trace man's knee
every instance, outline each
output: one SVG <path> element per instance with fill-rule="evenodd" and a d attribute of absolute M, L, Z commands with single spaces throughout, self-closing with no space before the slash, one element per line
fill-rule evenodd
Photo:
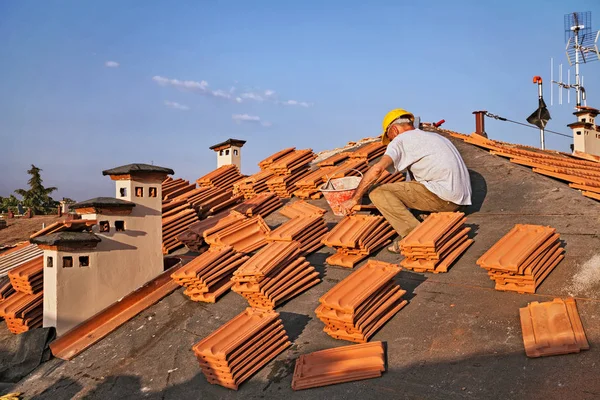
<path fill-rule="evenodd" d="M 374 188 L 368 194 L 369 198 L 373 204 L 377 205 L 381 200 L 384 196 L 386 191 L 385 186 L 386 185 L 382 185 Z"/>

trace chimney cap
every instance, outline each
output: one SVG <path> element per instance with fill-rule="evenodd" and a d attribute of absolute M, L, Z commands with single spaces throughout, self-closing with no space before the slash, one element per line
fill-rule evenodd
<path fill-rule="evenodd" d="M 218 151 L 222 149 L 228 148 L 232 146 L 242 147 L 246 142 L 245 140 L 241 140 L 231 138 L 225 141 L 214 145 L 208 148 L 212 150 Z"/>
<path fill-rule="evenodd" d="M 138 173 L 161 173 L 167 175 L 173 175 L 174 173 L 173 169 L 158 166 L 140 163 L 134 163 L 114 168 L 102 171 L 103 176 L 109 175 L 113 176 L 118 175 L 132 175 Z"/>

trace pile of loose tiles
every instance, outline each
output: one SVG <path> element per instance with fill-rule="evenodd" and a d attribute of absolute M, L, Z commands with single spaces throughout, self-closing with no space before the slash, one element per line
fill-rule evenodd
<path fill-rule="evenodd" d="M 163 202 L 167 200 L 172 200 L 173 198 L 192 190 L 196 189 L 196 184 L 194 183 L 191 184 L 190 182 L 181 178 L 174 179 L 168 176 L 162 183 L 162 198 Z"/>
<path fill-rule="evenodd" d="M 369 164 L 364 160 L 360 158 L 356 158 L 354 159 L 349 159 L 342 163 L 334 167 L 330 174 L 329 178 L 339 178 L 351 176 L 362 176 L 361 174 L 366 173 L 369 168 Z"/>
<path fill-rule="evenodd" d="M 335 254 L 326 259 L 327 264 L 351 268 L 356 264 L 373 252 L 390 243 L 390 238 L 394 236 L 395 232 L 389 224 L 382 216 L 364 215 L 352 215 L 344 218 L 327 234 L 322 238 L 322 243 L 337 250 Z"/>
<path fill-rule="evenodd" d="M 589 345 L 585 333 L 577 308 L 575 300 L 571 298 L 565 299 L 556 298 L 552 301 L 540 303 L 536 301 L 528 304 L 528 306 L 520 309 L 520 317 L 525 350 L 528 357 L 534 357 L 558 355 L 574 353 L 589 349 Z"/>
<path fill-rule="evenodd" d="M 231 214 L 227 209 L 215 215 L 191 224 L 184 232 L 177 236 L 177 240 L 184 244 L 189 249 L 196 252 L 201 252 L 206 247 L 205 244 L 203 235 L 205 231 L 215 227 L 218 225 L 221 227 L 228 226 L 235 221 L 246 218 L 239 213 Z"/>
<path fill-rule="evenodd" d="M 32 295 L 41 292 L 43 289 L 43 257 L 37 257 L 14 269 L 9 272 L 8 275 L 11 284 L 14 289 L 19 292 Z"/>
<path fill-rule="evenodd" d="M 274 163 L 280 160 L 287 155 L 295 151 L 295 147 L 290 147 L 292 148 L 287 148 L 275 153 L 258 163 L 258 167 L 259 166 L 261 170 L 268 170 L 271 166 Z"/>
<path fill-rule="evenodd" d="M 201 187 L 217 187 L 229 189 L 232 188 L 234 183 L 244 178 L 244 177 L 240 172 L 236 165 L 231 164 L 222 166 L 211 172 L 197 179 L 196 183 Z"/>
<path fill-rule="evenodd" d="M 218 298 L 229 290 L 234 283 L 230 280 L 234 271 L 246 261 L 249 257 L 235 252 L 232 247 L 227 246 L 217 250 L 209 250 L 203 253 L 172 274 L 171 278 L 178 284 L 187 288 L 184 292 L 191 300 L 204 302 L 215 303 Z"/>
<path fill-rule="evenodd" d="M 316 157 L 311 148 L 303 150 L 295 150 L 287 154 L 271 164 L 268 168 L 275 175 L 266 182 L 270 192 L 274 193 L 281 198 L 290 198 L 295 190 L 295 183 L 303 178 L 310 173 L 310 163 Z"/>
<path fill-rule="evenodd" d="M 349 158 L 350 154 L 353 154 L 350 152 L 340 152 L 329 157 L 324 160 L 317 163 L 319 167 L 333 166 Z"/>
<path fill-rule="evenodd" d="M 279 354 L 291 345 L 277 312 L 247 308 L 246 310 L 219 328 L 210 335 L 193 346 L 193 350 L 197 358 L 203 373 L 210 383 L 220 385 L 227 388 L 237 390 L 240 384 L 249 378 Z"/>
<path fill-rule="evenodd" d="M 262 170 L 258 172 L 237 182 L 233 186 L 235 195 L 242 195 L 246 199 L 250 199 L 256 196 L 257 194 L 268 191 L 267 181 L 275 175 L 269 170 Z"/>
<path fill-rule="evenodd" d="M 350 158 L 360 159 L 369 162 L 384 154 L 387 146 L 382 144 L 381 142 L 372 142 L 362 147 L 355 151 L 350 154 Z"/>
<path fill-rule="evenodd" d="M 488 250 L 476 263 L 487 270 L 490 277 L 495 283 L 495 290 L 512 291 L 522 293 L 534 293 L 541 283 L 564 257 L 558 234 L 555 229 L 547 226 L 517 224 L 514 228 Z"/>
<path fill-rule="evenodd" d="M 273 242 L 264 247 L 234 272 L 232 280 L 234 284 L 232 290 L 246 298 L 252 308 L 271 309 L 303 292 L 320 282 L 319 273 L 306 261 L 304 257 L 300 257 L 301 252 L 299 242 Z"/>
<path fill-rule="evenodd" d="M 463 212 L 442 212 L 431 214 L 400 242 L 400 249 L 405 258 L 401 263 L 404 268 L 419 272 L 431 272 L 435 273 L 446 272 L 452 263 L 465 252 L 468 247 L 472 244 L 473 240 L 468 238 L 469 228 L 464 226 L 466 219 Z"/>
<path fill-rule="evenodd" d="M 162 228 L 163 238 L 162 249 L 164 255 L 184 245 L 176 237 L 187 230 L 189 226 L 199 221 L 196 211 L 190 208 L 185 208 L 185 209 L 174 214 L 167 213 L 162 219 Z"/>
<path fill-rule="evenodd" d="M 380 377 L 385 370 L 386 360 L 386 353 L 382 341 L 345 346 L 314 352 L 300 356 L 296 361 L 292 382 L 292 390 L 299 390 L 341 383 Z"/>
<path fill-rule="evenodd" d="M 246 200 L 240 204 L 233 207 L 231 212 L 237 212 L 250 217 L 257 215 L 264 217 L 281 207 L 282 203 L 280 198 L 274 194 L 269 192 L 265 192 L 259 194 L 252 198 Z"/>
<path fill-rule="evenodd" d="M 304 201 L 295 201 L 297 202 L 290 203 L 283 207 L 279 212 L 280 214 L 285 216 L 289 218 L 294 218 L 300 216 L 306 217 L 315 216 L 323 216 L 327 211 L 319 207 L 313 205 Z"/>
<path fill-rule="evenodd" d="M 8 329 L 14 334 L 19 334 L 35 328 L 41 327 L 43 320 L 43 257 L 38 257 L 14 269 L 9 274 L 10 282 L 8 287 L 5 283 L 0 290 L 0 317 L 5 319 Z"/>
<path fill-rule="evenodd" d="M 329 176 L 336 168 L 332 166 L 326 166 L 314 170 L 295 183 L 297 189 L 294 193 L 294 196 L 304 199 L 312 198 L 319 198 L 320 196 L 319 188 L 329 177 Z"/>
<path fill-rule="evenodd" d="M 382 262 L 373 260 L 369 260 L 365 265 L 358 269 L 334 287 L 318 300 L 322 303 L 315 311 L 318 318 L 326 324 L 324 331 L 333 338 L 361 343 L 366 343 L 373 334 L 408 303 L 401 298 L 406 292 L 393 282 L 394 277 L 400 272 L 401 268 L 397 265 Z"/>
<path fill-rule="evenodd" d="M 320 216 L 297 216 L 287 221 L 269 233 L 266 238 L 267 242 L 274 242 L 278 241 L 287 242 L 295 241 L 300 243 L 300 249 L 303 255 L 307 255 L 319 249 L 323 246 L 321 240 L 324 234 L 328 231 L 324 219 Z"/>
<path fill-rule="evenodd" d="M 203 232 L 204 241 L 214 250 L 229 246 L 233 247 L 236 252 L 243 253 L 249 253 L 258 249 L 266 244 L 266 237 L 270 230 L 269 226 L 266 224 L 260 215 L 249 218 L 232 215 L 231 219 L 226 221 L 221 221 L 212 228 L 208 229 Z"/>

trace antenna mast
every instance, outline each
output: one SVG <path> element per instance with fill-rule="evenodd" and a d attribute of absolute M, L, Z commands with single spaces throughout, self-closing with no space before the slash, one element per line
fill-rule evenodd
<path fill-rule="evenodd" d="M 559 67 L 560 73 L 560 81 L 551 81 L 559 86 L 559 104 L 562 104 L 562 88 L 567 89 L 568 101 L 570 101 L 570 89 L 575 89 L 576 93 L 576 108 L 580 108 L 582 102 L 586 101 L 585 90 L 583 86 L 583 78 L 580 74 L 580 64 L 590 62 L 597 61 L 600 57 L 600 53 L 598 49 L 597 43 L 600 36 L 600 31 L 592 32 L 591 21 L 591 12 L 576 12 L 564 15 L 564 23 L 566 47 L 566 54 L 570 65 L 575 67 L 575 83 L 571 84 L 569 70 L 568 83 L 562 82 L 562 63 Z M 553 74 L 553 65 L 551 65 L 551 74 Z M 554 79 L 552 75 L 550 79 Z"/>

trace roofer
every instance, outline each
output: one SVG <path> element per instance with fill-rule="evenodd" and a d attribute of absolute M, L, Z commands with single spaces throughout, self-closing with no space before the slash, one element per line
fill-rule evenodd
<path fill-rule="evenodd" d="M 389 112 L 383 120 L 383 133 L 380 138 L 387 147 L 386 151 L 379 162 L 372 166 L 365 174 L 352 199 L 347 201 L 342 205 L 346 215 L 350 214 L 354 206 L 358 205 L 364 195 L 385 170 L 393 166 L 397 172 L 406 170 L 407 181 L 380 185 L 370 191 L 369 198 L 402 239 L 418 225 L 419 221 L 409 209 L 430 212 L 452 212 L 471 204 L 471 187 L 468 169 L 456 148 L 449 140 L 435 133 L 424 131 L 414 127 L 414 114 L 402 109 L 396 109 Z M 398 240 L 388 249 L 393 252 L 399 252 Z"/>

